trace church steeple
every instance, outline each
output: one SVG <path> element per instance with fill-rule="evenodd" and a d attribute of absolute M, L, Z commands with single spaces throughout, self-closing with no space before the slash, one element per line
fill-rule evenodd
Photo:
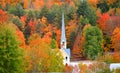
<path fill-rule="evenodd" d="M 64 17 L 64 13 L 62 13 L 62 27 L 61 32 L 62 30 L 61 37 L 61 49 L 66 49 L 66 39 L 65 28 Z"/>

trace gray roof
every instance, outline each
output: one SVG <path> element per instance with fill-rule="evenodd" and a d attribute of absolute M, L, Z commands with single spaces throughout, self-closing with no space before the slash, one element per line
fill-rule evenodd
<path fill-rule="evenodd" d="M 67 49 L 63 49 L 70 57 L 70 49 L 69 48 Z"/>

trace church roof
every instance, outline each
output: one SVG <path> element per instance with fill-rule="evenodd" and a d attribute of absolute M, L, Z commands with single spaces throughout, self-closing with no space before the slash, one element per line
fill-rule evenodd
<path fill-rule="evenodd" d="M 69 49 L 64 49 L 64 50 L 70 57 L 70 49 L 68 48 Z"/>

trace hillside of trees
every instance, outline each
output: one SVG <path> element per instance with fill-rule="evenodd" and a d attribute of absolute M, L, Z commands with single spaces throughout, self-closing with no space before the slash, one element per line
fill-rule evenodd
<path fill-rule="evenodd" d="M 103 61 L 108 63 L 115 62 L 120 62 L 120 0 L 0 0 L 0 60 L 0 73 L 9 73 L 40 72 L 57 72 L 70 71 L 72 67 L 66 67 L 64 66 L 62 61 L 63 59 L 59 50 L 60 48 L 61 27 L 62 13 L 63 11 L 65 15 L 65 22 L 67 42 L 67 47 L 70 48 L 71 52 L 71 60 L 82 60 L 82 59 Z M 52 49 L 56 49 L 54 51 L 54 53 Z"/>

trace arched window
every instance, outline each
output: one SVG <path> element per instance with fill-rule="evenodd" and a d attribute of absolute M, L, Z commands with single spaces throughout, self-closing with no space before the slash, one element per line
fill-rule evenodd
<path fill-rule="evenodd" d="M 67 62 L 67 58 L 66 56 L 66 60 Z"/>
<path fill-rule="evenodd" d="M 61 47 L 64 48 L 65 44 L 65 42 L 62 42 Z"/>
<path fill-rule="evenodd" d="M 62 42 L 62 46 L 66 45 L 65 44 L 65 42 Z"/>

